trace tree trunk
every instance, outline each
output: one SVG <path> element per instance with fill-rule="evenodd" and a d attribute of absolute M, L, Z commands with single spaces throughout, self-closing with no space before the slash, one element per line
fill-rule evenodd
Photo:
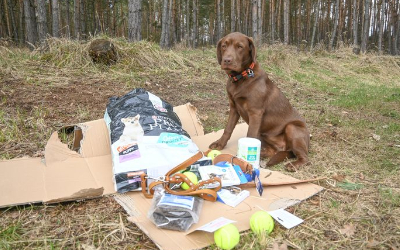
<path fill-rule="evenodd" d="M 386 1 L 384 0 L 380 0 L 380 14 L 379 27 L 379 31 L 378 48 L 379 54 L 382 54 L 382 50 L 383 32 L 384 27 L 385 11 Z"/>
<path fill-rule="evenodd" d="M 281 30 L 282 32 L 281 25 L 281 19 L 282 19 L 281 15 L 281 11 L 283 4 L 282 5 L 282 0 L 277 0 L 276 9 L 276 13 L 277 18 L 276 25 L 277 39 L 280 41 L 282 41 L 282 37 Z"/>
<path fill-rule="evenodd" d="M 198 4 L 197 0 L 193 0 L 193 21 L 192 38 L 193 46 L 195 49 L 198 45 L 198 29 L 197 25 L 198 15 Z"/>
<path fill-rule="evenodd" d="M 399 0 L 397 0 L 392 3 L 393 5 L 393 12 L 392 10 L 393 16 L 393 33 L 392 40 L 393 48 L 392 53 L 393 55 L 397 55 L 399 54 L 398 43 L 398 38 L 399 26 L 398 28 L 399 22 L 399 10 L 398 12 L 399 4 Z"/>
<path fill-rule="evenodd" d="M 242 33 L 248 35 L 248 31 L 249 13 L 249 5 L 250 5 L 249 1 L 245 0 L 243 2 L 243 6 L 242 8 L 244 17 L 242 19 L 243 24 L 242 25 Z"/>
<path fill-rule="evenodd" d="M 284 44 L 289 44 L 289 0 L 284 0 Z"/>
<path fill-rule="evenodd" d="M 20 26 L 19 33 L 20 40 L 19 42 L 20 44 L 24 44 L 25 42 L 25 33 L 24 16 L 24 5 L 23 0 L 19 0 L 19 28 Z"/>
<path fill-rule="evenodd" d="M 71 30 L 70 27 L 71 23 L 70 16 L 70 0 L 66 0 L 65 3 L 66 1 L 66 34 L 67 38 L 70 38 L 71 34 Z"/>
<path fill-rule="evenodd" d="M 6 37 L 7 36 L 6 33 L 7 33 L 4 29 L 3 17 L 4 10 L 3 10 L 4 8 L 1 1 L 0 2 L 0 38 Z"/>
<path fill-rule="evenodd" d="M 255 43 L 258 43 L 259 41 L 257 32 L 258 30 L 257 23 L 258 25 L 257 6 L 257 0 L 252 0 L 252 36 L 254 40 Z"/>
<path fill-rule="evenodd" d="M 358 0 L 352 0 L 354 1 L 353 4 L 353 45 L 354 47 L 358 47 L 358 18 L 359 20 L 358 14 L 359 12 L 357 11 L 358 7 L 357 4 Z"/>
<path fill-rule="evenodd" d="M 79 9 L 80 3 L 78 2 L 82 0 L 74 0 L 74 32 L 74 36 L 76 39 L 80 39 L 80 25 L 79 21 L 80 21 Z"/>
<path fill-rule="evenodd" d="M 345 10 L 346 12 L 345 4 L 346 4 L 347 6 L 348 2 L 347 0 L 346 3 L 339 4 L 339 16 L 337 32 L 337 37 L 336 48 L 338 48 L 338 47 L 343 40 L 343 31 L 345 24 L 345 15 L 346 17 Z"/>
<path fill-rule="evenodd" d="M 364 11 L 364 20 L 362 36 L 361 50 L 364 54 L 367 50 L 367 47 L 369 35 L 369 11 L 370 1 L 372 0 L 365 0 Z"/>
<path fill-rule="evenodd" d="M 353 18 L 352 5 L 352 1 L 355 1 L 353 0 L 351 1 L 349 1 L 347 5 L 347 17 L 348 17 L 346 21 L 347 25 L 347 41 L 349 45 L 351 40 L 352 42 L 353 40 L 353 31 L 352 33 L 353 27 L 353 21 L 352 21 L 354 17 Z"/>
<path fill-rule="evenodd" d="M 216 22 L 217 28 L 217 39 L 215 40 L 219 41 L 222 37 L 222 29 L 221 24 L 222 19 L 221 15 L 222 17 L 221 10 L 221 0 L 217 0 L 217 24 Z"/>
<path fill-rule="evenodd" d="M 397 55 L 400 55 L 400 15 L 399 17 L 400 13 L 400 5 L 399 0 L 397 0 L 397 10 L 398 8 L 397 14 L 398 12 L 397 19 L 397 35 L 396 37 Z"/>
<path fill-rule="evenodd" d="M 45 4 L 45 0 L 36 0 L 36 7 L 37 25 L 39 40 L 40 42 L 44 42 L 48 33 L 47 26 L 47 21 Z"/>
<path fill-rule="evenodd" d="M 60 36 L 59 31 L 59 9 L 58 0 L 52 0 L 52 33 L 53 37 L 58 37 Z"/>
<path fill-rule="evenodd" d="M 257 0 L 257 14 L 258 18 L 257 29 L 257 35 L 260 45 L 262 42 L 262 24 L 263 26 L 262 20 L 263 22 L 262 13 L 262 5 L 261 1 L 263 0 Z"/>
<path fill-rule="evenodd" d="M 180 5 L 179 3 L 180 9 L 180 38 L 180 42 L 184 41 L 185 25 L 185 15 L 184 0 L 180 0 Z"/>
<path fill-rule="evenodd" d="M 35 15 L 35 9 L 33 4 L 33 0 L 24 0 L 24 8 L 25 18 L 26 28 L 25 28 L 27 35 L 27 42 L 33 45 L 35 45 L 38 41 L 37 25 Z"/>
<path fill-rule="evenodd" d="M 236 21 L 237 29 L 236 31 L 242 32 L 242 23 L 241 6 L 241 0 L 237 0 L 236 5 L 237 6 L 236 11 L 236 19 L 237 19 Z"/>
<path fill-rule="evenodd" d="M 302 32 L 301 22 L 302 24 L 301 15 L 301 10 L 302 8 L 301 1 L 298 1 L 297 16 L 296 20 L 297 32 L 297 46 L 299 47 L 301 43 L 302 39 Z"/>
<path fill-rule="evenodd" d="M 112 0 L 112 34 L 113 36 L 117 36 L 116 34 L 117 24 L 116 19 L 117 13 L 116 15 L 117 10 L 116 5 L 115 7 L 116 1 L 114 0 Z M 150 8 L 150 3 L 149 5 L 149 10 Z M 148 22 L 148 27 L 150 26 Z M 150 13 L 149 13 L 148 18 L 150 15 Z M 147 36 L 149 34 L 148 32 Z M 149 11 L 150 12 L 150 9 Z"/>
<path fill-rule="evenodd" d="M 231 0 L 231 24 L 230 31 L 233 32 L 236 30 L 235 23 L 235 4 L 236 0 Z"/>
<path fill-rule="evenodd" d="M 174 0 L 169 0 L 168 13 L 168 20 L 167 24 L 169 35 L 169 39 L 168 43 L 170 44 L 170 48 L 173 44 L 172 45 L 173 30 L 171 26 L 173 14 L 172 13 L 172 5 Z"/>
<path fill-rule="evenodd" d="M 313 29 L 311 40 L 310 51 L 313 49 L 315 34 L 316 34 L 316 30 L 318 22 L 320 9 L 321 1 L 322 0 L 318 0 L 318 2 L 316 8 L 314 20 L 314 24 Z"/>
<path fill-rule="evenodd" d="M 10 23 L 9 16 L 8 5 L 7 0 L 4 0 L 3 3 L 4 7 L 4 11 L 6 19 L 7 33 L 8 37 L 12 37 L 11 25 Z M 1 2 L 0 4 L 1 6 Z"/>
<path fill-rule="evenodd" d="M 186 0 L 185 11 L 186 9 L 186 23 L 185 36 L 185 40 L 186 44 L 189 44 L 190 27 L 190 4 L 189 0 Z"/>
<path fill-rule="evenodd" d="M 307 7 L 306 11 L 307 25 L 305 31 L 306 29 L 305 34 L 305 38 L 307 42 L 310 42 L 311 20 L 311 0 L 307 0 Z"/>
<path fill-rule="evenodd" d="M 336 36 L 337 30 L 339 19 L 339 0 L 336 0 L 335 9 L 335 15 L 334 26 L 332 34 L 329 45 L 329 49 L 332 50 L 333 48 L 334 41 Z"/>
<path fill-rule="evenodd" d="M 270 8 L 271 24 L 271 43 L 274 43 L 275 39 L 275 28 L 276 24 L 275 19 L 275 0 L 271 0 L 270 4 Z"/>
<path fill-rule="evenodd" d="M 177 19 L 179 16 L 178 12 L 177 14 L 176 4 L 176 0 L 172 0 L 171 3 L 170 17 L 171 21 L 172 37 L 172 44 L 176 44 L 178 40 L 178 34 L 177 23 L 178 25 Z"/>
<path fill-rule="evenodd" d="M 11 26 L 13 37 L 15 42 L 19 42 L 17 41 L 19 40 L 17 27 L 14 12 L 11 4 L 11 0 L 8 0 L 8 8 L 10 15 Z M 5 4 L 6 6 L 6 3 Z"/>
<path fill-rule="evenodd" d="M 142 1 L 133 0 L 129 0 L 128 5 L 129 12 L 128 15 L 128 40 L 132 42 L 133 41 L 138 41 L 142 40 L 141 32 L 142 20 Z"/>
<path fill-rule="evenodd" d="M 84 0 L 80 0 L 79 9 L 79 21 L 80 29 L 81 39 L 85 39 L 86 37 L 86 30 L 85 19 L 86 15 L 85 6 L 85 2 Z"/>
<path fill-rule="evenodd" d="M 160 46 L 163 48 L 169 48 L 169 27 L 167 26 L 168 22 L 168 18 L 169 16 L 168 12 L 169 2 L 168 0 L 163 0 L 163 4 L 162 21 L 162 29 L 161 33 Z"/>
<path fill-rule="evenodd" d="M 226 32 L 225 17 L 225 0 L 221 0 L 221 9 L 222 15 L 221 13 L 222 19 L 221 17 L 222 23 L 222 36 L 224 36 Z"/>

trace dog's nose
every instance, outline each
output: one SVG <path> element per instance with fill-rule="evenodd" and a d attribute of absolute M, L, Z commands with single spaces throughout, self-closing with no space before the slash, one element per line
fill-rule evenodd
<path fill-rule="evenodd" d="M 225 64 L 231 64 L 232 62 L 232 57 L 224 57 L 223 61 L 224 61 Z"/>

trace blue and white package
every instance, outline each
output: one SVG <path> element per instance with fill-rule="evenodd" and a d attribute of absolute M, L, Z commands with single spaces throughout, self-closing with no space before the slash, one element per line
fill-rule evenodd
<path fill-rule="evenodd" d="M 157 96 L 141 88 L 137 88 L 120 97 L 110 97 L 104 117 L 110 136 L 111 151 L 115 184 L 115 190 L 120 193 L 136 190 L 141 190 L 141 182 L 140 175 L 144 173 L 153 178 L 158 178 L 174 167 L 183 162 L 198 152 L 197 146 L 193 143 L 188 134 L 182 127 L 181 121 L 174 111 L 171 105 Z"/>

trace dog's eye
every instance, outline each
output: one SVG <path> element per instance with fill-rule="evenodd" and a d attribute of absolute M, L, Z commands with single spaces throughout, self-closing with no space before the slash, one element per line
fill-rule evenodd
<path fill-rule="evenodd" d="M 243 49 L 243 46 L 242 45 L 238 45 L 239 50 L 240 49 Z"/>
<path fill-rule="evenodd" d="M 226 49 L 227 46 L 224 44 L 220 47 L 223 49 Z"/>

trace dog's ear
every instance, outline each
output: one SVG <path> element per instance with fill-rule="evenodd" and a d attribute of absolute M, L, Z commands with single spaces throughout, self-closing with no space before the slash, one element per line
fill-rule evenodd
<path fill-rule="evenodd" d="M 249 52 L 253 62 L 256 63 L 256 50 L 253 39 L 250 37 L 248 37 L 249 45 Z"/>
<path fill-rule="evenodd" d="M 217 45 L 217 56 L 218 62 L 221 66 L 222 59 L 221 44 L 223 39 L 220 39 Z"/>

